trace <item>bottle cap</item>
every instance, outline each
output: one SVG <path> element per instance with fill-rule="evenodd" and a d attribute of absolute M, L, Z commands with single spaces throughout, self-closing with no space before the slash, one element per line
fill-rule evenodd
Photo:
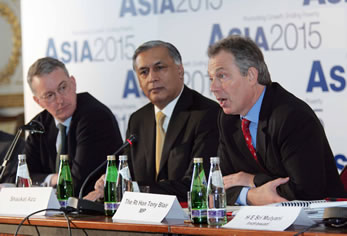
<path fill-rule="evenodd" d="M 60 156 L 60 160 L 64 160 L 65 161 L 69 159 L 67 154 L 61 154 Z"/>
<path fill-rule="evenodd" d="M 219 164 L 220 162 L 220 158 L 218 157 L 210 157 L 210 163 Z"/>
<path fill-rule="evenodd" d="M 115 160 L 116 160 L 116 159 L 115 155 L 108 155 L 107 158 L 108 161 Z"/>
<path fill-rule="evenodd" d="M 120 161 L 128 160 L 127 155 L 120 155 L 119 158 Z"/>
<path fill-rule="evenodd" d="M 18 156 L 18 160 L 25 160 L 26 158 L 26 154 L 19 154 Z"/>
<path fill-rule="evenodd" d="M 193 162 L 196 163 L 203 163 L 203 158 L 201 157 L 194 157 Z"/>

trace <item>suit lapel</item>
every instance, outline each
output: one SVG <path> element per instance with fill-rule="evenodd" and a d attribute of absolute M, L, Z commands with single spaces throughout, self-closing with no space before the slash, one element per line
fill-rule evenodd
<path fill-rule="evenodd" d="M 144 132 L 142 133 L 146 134 L 141 138 L 145 139 L 140 142 L 144 142 L 145 154 L 146 162 L 147 174 L 151 177 L 149 178 L 154 180 L 156 171 L 155 166 L 155 150 L 156 130 L 156 126 L 154 110 L 154 106 L 152 105 L 151 104 L 150 109 L 147 110 L 147 114 L 144 115 L 144 122 L 143 126 Z M 150 134 L 154 134 L 155 135 L 150 135 Z"/>
<path fill-rule="evenodd" d="M 232 137 L 242 153 L 245 158 L 245 161 L 247 161 L 248 165 L 258 168 L 259 168 L 258 163 L 255 161 L 253 156 L 247 146 L 241 127 L 241 119 L 239 118 L 235 120 L 237 121 L 236 122 L 232 122 L 233 126 L 232 124 L 230 132 L 232 135 Z M 232 121 L 231 117 L 230 118 Z"/>
<path fill-rule="evenodd" d="M 49 125 L 49 130 L 53 132 L 46 132 L 47 134 L 46 138 L 47 146 L 48 147 L 50 147 L 50 150 L 48 151 L 48 155 L 53 156 L 50 158 L 44 157 L 49 163 L 50 170 L 55 172 L 56 166 L 57 151 L 56 146 L 57 137 L 58 133 L 58 129 L 55 124 L 53 117 L 52 120 Z"/>
<path fill-rule="evenodd" d="M 165 138 L 161 159 L 159 173 L 159 175 L 163 167 L 167 161 L 168 160 L 170 151 L 176 140 L 178 136 L 184 129 L 185 126 L 190 116 L 189 107 L 191 106 L 192 102 L 192 98 L 190 90 L 185 86 L 180 98 L 178 100 L 171 117 L 165 137 Z"/>
<path fill-rule="evenodd" d="M 266 89 L 265 94 L 263 99 L 259 117 L 257 135 L 257 148 L 256 152 L 259 160 L 262 162 L 263 166 L 265 166 L 266 160 L 267 135 L 265 135 L 269 132 L 267 131 L 268 123 L 268 118 L 270 115 L 272 105 L 273 93 L 273 89 L 272 85 L 270 85 L 266 87 Z"/>

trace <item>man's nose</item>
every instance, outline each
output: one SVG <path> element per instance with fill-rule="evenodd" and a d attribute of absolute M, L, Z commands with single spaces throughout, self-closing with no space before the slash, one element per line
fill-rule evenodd
<path fill-rule="evenodd" d="M 220 83 L 217 79 L 213 79 L 211 80 L 210 81 L 210 90 L 211 92 L 215 92 L 219 90 L 220 88 Z"/>
<path fill-rule="evenodd" d="M 56 103 L 60 104 L 63 103 L 63 95 L 59 93 L 56 93 Z"/>
<path fill-rule="evenodd" d="M 157 71 L 153 70 L 150 70 L 149 73 L 149 81 L 152 82 L 159 80 L 159 76 Z"/>

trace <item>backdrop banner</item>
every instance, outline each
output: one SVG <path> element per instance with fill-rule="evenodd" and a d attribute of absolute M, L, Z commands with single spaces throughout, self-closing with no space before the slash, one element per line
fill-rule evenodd
<path fill-rule="evenodd" d="M 273 80 L 280 83 L 291 92 L 302 99 L 312 107 L 324 126 L 339 170 L 347 163 L 347 93 L 346 89 L 347 69 L 347 0 L 264 0 L 260 1 L 248 0 L 123 0 L 116 1 L 108 0 L 49 0 L 21 1 L 23 54 L 23 73 L 25 78 L 30 65 L 38 58 L 46 56 L 54 57 L 64 62 L 72 75 L 76 78 L 78 92 L 87 91 L 111 108 L 117 119 L 124 138 L 129 115 L 149 101 L 141 91 L 135 74 L 132 69 L 132 56 L 136 48 L 145 41 L 156 39 L 167 41 L 175 45 L 182 54 L 185 71 L 185 84 L 210 98 L 214 98 L 209 89 L 209 80 L 207 72 L 207 50 L 208 46 L 228 35 L 235 34 L 245 35 L 253 39 L 263 51 Z M 41 110 L 34 102 L 31 92 L 25 80 L 25 113 L 27 122 Z"/>

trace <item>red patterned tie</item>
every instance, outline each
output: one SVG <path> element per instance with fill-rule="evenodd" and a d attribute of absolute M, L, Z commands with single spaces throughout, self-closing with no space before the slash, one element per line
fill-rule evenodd
<path fill-rule="evenodd" d="M 256 152 L 253 145 L 252 144 L 252 140 L 249 129 L 250 121 L 244 118 L 242 119 L 242 123 L 241 125 L 243 133 L 247 146 L 249 149 L 255 160 L 258 162 L 257 155 L 256 157 Z"/>

